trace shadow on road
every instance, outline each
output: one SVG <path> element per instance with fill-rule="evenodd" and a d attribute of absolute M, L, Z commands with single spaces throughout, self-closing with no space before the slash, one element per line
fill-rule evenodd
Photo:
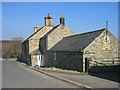
<path fill-rule="evenodd" d="M 92 67 L 90 71 L 88 73 L 89 75 L 101 78 L 109 80 L 120 83 L 120 76 L 119 78 L 120 74 L 120 65 L 116 65 L 118 66 L 101 66 L 97 67 L 99 66 L 95 67 Z M 93 72 L 94 69 L 96 69 L 98 70 Z"/>

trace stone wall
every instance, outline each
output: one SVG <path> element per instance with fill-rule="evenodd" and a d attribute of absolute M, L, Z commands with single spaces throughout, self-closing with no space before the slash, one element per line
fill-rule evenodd
<path fill-rule="evenodd" d="M 25 63 L 31 62 L 31 58 L 30 53 L 38 48 L 39 48 L 39 46 L 40 38 L 44 36 L 47 32 L 53 28 L 53 26 L 44 26 L 41 30 L 36 33 L 35 31 L 35 33 L 32 37 L 22 43 L 22 52 L 23 62 L 27 62 Z"/>
<path fill-rule="evenodd" d="M 53 66 L 52 63 L 52 53 L 47 51 L 47 52 L 44 53 L 44 66 L 48 67 L 52 67 Z"/>
<path fill-rule="evenodd" d="M 70 28 L 65 25 L 61 25 L 59 26 L 52 32 L 48 35 L 47 40 L 48 40 L 47 43 L 47 51 L 49 49 L 62 39 L 62 38 L 68 36 L 76 34 L 70 29 Z"/>
<path fill-rule="evenodd" d="M 29 44 L 28 40 L 23 43 L 22 44 L 22 61 L 26 63 L 27 63 L 27 60 L 30 59 L 29 56 Z"/>
<path fill-rule="evenodd" d="M 40 43 L 39 46 L 40 44 L 40 49 L 41 51 L 44 55 L 44 63 L 45 61 L 44 65 L 47 66 L 53 66 L 52 59 L 52 53 L 51 52 L 47 52 L 47 49 L 51 48 L 53 46 L 60 40 L 64 37 L 67 36 L 75 34 L 73 31 L 66 26 L 62 25 L 59 26 L 46 37 L 40 39 Z"/>
<path fill-rule="evenodd" d="M 25 53 L 25 43 L 26 42 L 22 43 L 22 59 L 24 60 L 26 58 Z"/>
<path fill-rule="evenodd" d="M 36 64 L 37 66 L 37 55 L 31 55 L 31 62 L 32 62 L 31 66 L 34 67 Z"/>
<path fill-rule="evenodd" d="M 39 41 L 41 37 L 42 37 L 49 31 L 54 27 L 52 26 L 44 26 L 43 28 L 30 38 L 29 39 L 29 53 L 30 53 L 38 48 L 39 48 L 39 42 L 41 41 Z"/>
<path fill-rule="evenodd" d="M 79 52 L 52 52 L 52 57 L 51 55 L 52 59 L 52 66 L 59 68 L 71 70 L 76 70 L 81 72 L 82 70 L 82 66 L 83 68 L 82 64 L 83 66 L 82 61 L 83 63 L 82 58 L 82 54 Z M 53 59 L 53 54 L 56 54 L 56 60 Z"/>
<path fill-rule="evenodd" d="M 93 42 L 84 49 L 83 62 L 83 71 L 85 71 L 85 58 L 92 58 L 90 59 L 98 58 L 105 58 L 110 57 L 108 58 L 118 57 L 118 42 L 114 36 L 109 32 L 104 31 L 104 32 L 99 35 Z M 99 60 L 101 59 L 97 59 Z"/>
<path fill-rule="evenodd" d="M 47 46 L 45 45 L 47 45 L 46 41 L 46 37 L 39 40 L 41 41 L 38 43 L 40 43 L 39 46 L 40 51 L 43 53 L 46 51 Z"/>

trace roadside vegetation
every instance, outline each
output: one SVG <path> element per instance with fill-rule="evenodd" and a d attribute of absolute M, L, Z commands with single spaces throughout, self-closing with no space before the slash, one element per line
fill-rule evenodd
<path fill-rule="evenodd" d="M 6 60 L 16 61 L 18 59 L 16 58 L 9 58 Z"/>
<path fill-rule="evenodd" d="M 3 58 L 0 58 L 0 60 L 3 60 Z"/>
<path fill-rule="evenodd" d="M 7 60 L 16 61 L 18 59 L 16 58 L 0 58 L 0 60 Z"/>
<path fill-rule="evenodd" d="M 38 69 L 42 70 L 43 71 L 54 72 L 66 74 L 77 75 L 87 75 L 87 73 L 81 72 L 70 70 L 66 70 L 53 67 L 39 67 Z"/>
<path fill-rule="evenodd" d="M 23 40 L 23 38 L 21 37 L 15 37 L 10 40 L 2 40 L 0 43 L 0 45 L 2 45 L 1 53 L 2 52 L 1 54 L 3 59 L 4 58 L 5 59 L 12 58 L 12 59 L 9 60 L 15 60 L 13 58 L 17 58 L 21 56 L 22 48 L 21 43 Z"/>

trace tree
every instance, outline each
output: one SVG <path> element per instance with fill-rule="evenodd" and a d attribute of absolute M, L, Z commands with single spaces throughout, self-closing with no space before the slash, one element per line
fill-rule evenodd
<path fill-rule="evenodd" d="M 22 52 L 22 47 L 21 43 L 23 40 L 23 38 L 21 37 L 15 37 L 11 40 L 10 41 L 8 44 L 9 44 L 9 48 L 7 50 L 3 55 L 4 58 L 15 58 L 20 57 L 20 56 Z"/>
<path fill-rule="evenodd" d="M 13 37 L 12 40 L 21 41 L 23 41 L 25 39 L 21 37 Z"/>

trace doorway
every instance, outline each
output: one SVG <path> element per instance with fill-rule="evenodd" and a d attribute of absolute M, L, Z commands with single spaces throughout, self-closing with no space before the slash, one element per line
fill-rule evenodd
<path fill-rule="evenodd" d="M 87 58 L 85 58 L 85 72 L 88 72 L 89 68 L 89 59 Z"/>

